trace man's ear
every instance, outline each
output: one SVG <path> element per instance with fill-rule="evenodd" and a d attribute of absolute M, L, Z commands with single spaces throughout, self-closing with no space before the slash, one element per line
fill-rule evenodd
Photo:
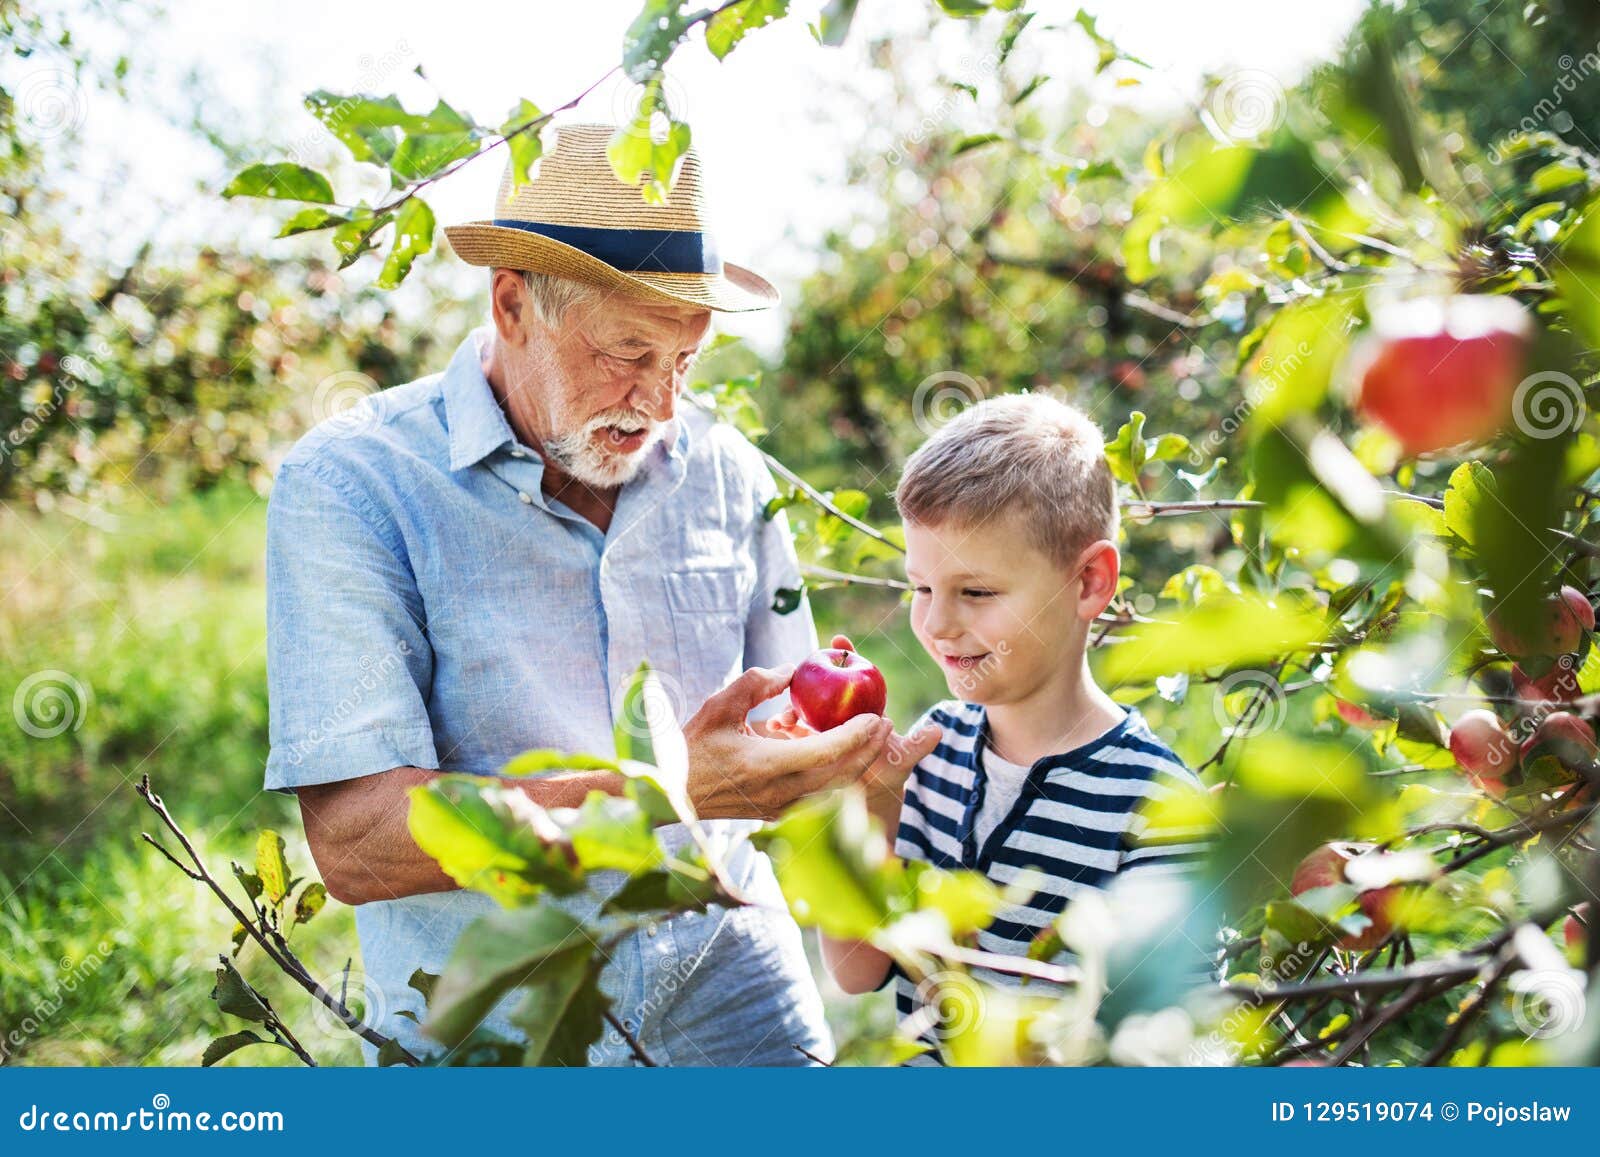
<path fill-rule="evenodd" d="M 526 293 L 526 284 L 520 271 L 496 267 L 492 270 L 491 291 L 492 318 L 500 340 L 509 346 L 518 347 L 525 343 L 529 304 Z"/>
<path fill-rule="evenodd" d="M 1102 613 L 1115 595 L 1120 576 L 1120 554 L 1114 542 L 1102 539 L 1091 544 L 1080 553 L 1078 562 L 1081 585 L 1078 612 L 1080 618 L 1087 622 Z"/>

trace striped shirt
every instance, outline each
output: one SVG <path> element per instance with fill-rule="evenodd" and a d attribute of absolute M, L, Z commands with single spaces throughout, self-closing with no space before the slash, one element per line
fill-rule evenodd
<path fill-rule="evenodd" d="M 1025 901 L 1002 909 L 976 939 L 976 948 L 994 954 L 1025 956 L 1033 942 L 1050 928 L 1072 900 L 1089 891 L 1108 889 L 1119 876 L 1191 876 L 1207 852 L 1206 836 L 1190 831 L 1152 831 L 1142 805 L 1182 791 L 1204 790 L 1199 778 L 1150 730 L 1140 713 L 1130 707 L 1123 719 L 1100 736 L 1068 752 L 1044 757 L 1033 764 L 1017 800 L 980 845 L 973 828 L 986 791 L 983 765 L 990 730 L 983 706 L 950 699 L 933 707 L 917 726 L 933 721 L 944 731 L 939 746 L 914 769 L 907 783 L 895 850 L 902 859 L 922 861 L 939 868 L 977 870 L 1002 888 L 1030 875 L 1035 889 Z M 895 968 L 897 1014 L 904 1020 L 921 1006 L 913 983 Z M 1012 987 L 1020 982 L 1009 974 L 978 968 L 973 974 L 984 983 Z M 1035 979 L 1026 983 L 1030 992 L 1049 993 L 1053 987 Z"/>

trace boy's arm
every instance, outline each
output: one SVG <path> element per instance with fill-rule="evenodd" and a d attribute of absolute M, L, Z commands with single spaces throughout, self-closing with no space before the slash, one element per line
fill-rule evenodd
<path fill-rule="evenodd" d="M 915 766 L 937 746 L 942 732 L 937 725 L 928 724 L 908 738 L 892 736 L 879 758 L 863 776 L 861 782 L 867 792 L 868 811 L 879 823 L 892 845 L 899 826 L 905 784 Z M 874 991 L 881 987 L 889 973 L 892 961 L 888 954 L 863 941 L 838 939 L 819 933 L 822 959 L 829 975 L 843 992 L 852 995 Z"/>

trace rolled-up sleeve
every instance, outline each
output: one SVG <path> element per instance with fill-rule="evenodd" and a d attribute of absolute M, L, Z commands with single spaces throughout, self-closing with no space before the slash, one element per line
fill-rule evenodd
<path fill-rule="evenodd" d="M 267 524 L 268 667 L 270 752 L 264 786 L 279 791 L 371 775 L 402 766 L 437 767 L 437 755 L 426 705 L 433 667 L 423 608 L 401 536 L 394 524 L 332 466 L 286 465 L 279 472 L 270 501 Z"/>

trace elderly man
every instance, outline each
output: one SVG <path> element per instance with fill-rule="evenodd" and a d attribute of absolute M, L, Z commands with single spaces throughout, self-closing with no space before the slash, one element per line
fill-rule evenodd
<path fill-rule="evenodd" d="M 495 219 L 446 229 L 457 255 L 491 270 L 492 326 L 471 333 L 443 372 L 378 394 L 361 412 L 324 423 L 297 443 L 279 471 L 268 516 L 271 749 L 266 786 L 298 793 L 311 850 L 332 895 L 356 906 L 370 1008 L 379 1028 L 417 1053 L 438 1050 L 402 1012 L 422 1013 L 421 998 L 406 983 L 416 968 L 440 972 L 459 933 L 493 901 L 458 889 L 408 836 L 406 791 L 446 771 L 489 773 L 530 747 L 609 754 L 620 691 L 641 660 L 649 660 L 687 715 L 691 797 L 711 827 L 742 834 L 804 794 L 851 780 L 903 743 L 877 715 L 799 741 L 749 726 L 747 714 L 784 694 L 792 666 L 817 644 L 808 604 L 781 614 L 774 593 L 800 585 L 797 561 L 782 515 L 766 521 L 762 508 L 777 491 L 757 451 L 734 430 L 680 404 L 679 393 L 714 312 L 766 308 L 777 296 L 764 280 L 719 258 L 702 222 L 699 162 L 687 157 L 668 206 L 651 206 L 613 177 L 605 157 L 609 126 L 565 126 L 531 184 L 502 180 Z M 757 906 L 677 918 L 619 945 L 602 979 L 616 1014 L 656 1060 L 682 1064 L 795 1064 L 830 1047 L 818 994 L 766 857 L 742 840 L 730 872 Z M 616 776 L 587 770 L 516 782 L 541 806 L 577 806 L 590 791 L 619 792 Z M 604 872 L 587 894 L 563 903 L 580 915 L 594 911 L 621 879 Z M 630 1064 L 627 1042 L 611 1037 L 590 1050 L 594 1063 Z M 484 1026 L 516 1039 L 503 1005 Z M 670 848 L 687 836 L 677 824 L 662 833 Z"/>

